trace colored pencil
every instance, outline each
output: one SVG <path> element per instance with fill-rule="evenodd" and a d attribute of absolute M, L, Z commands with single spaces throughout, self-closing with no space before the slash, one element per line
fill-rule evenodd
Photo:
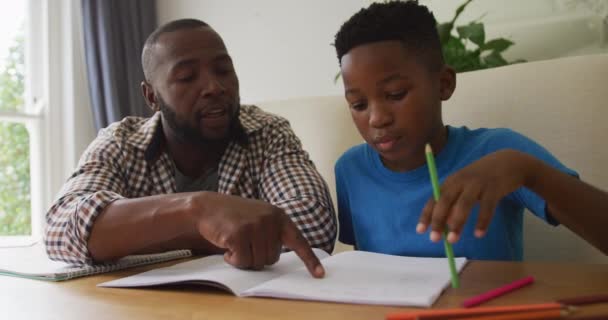
<path fill-rule="evenodd" d="M 568 317 L 569 320 L 604 320 L 608 319 L 608 314 L 595 314 L 597 315 L 578 316 L 572 317 Z"/>
<path fill-rule="evenodd" d="M 570 298 L 558 299 L 557 302 L 566 305 L 584 305 L 600 303 L 608 303 L 608 294 L 601 294 L 599 295 L 595 295 L 576 297 Z"/>
<path fill-rule="evenodd" d="M 511 283 L 489 291 L 477 296 L 471 298 L 464 301 L 462 304 L 463 307 L 468 308 L 478 305 L 510 292 L 528 285 L 534 283 L 534 278 L 530 276 Z"/>
<path fill-rule="evenodd" d="M 404 312 L 399 312 L 391 313 L 386 316 L 386 320 L 415 320 L 421 317 L 425 319 L 453 319 L 458 317 L 471 316 L 494 315 L 505 313 L 540 310 L 558 309 L 562 309 L 564 305 L 557 303 L 544 303 L 540 304 L 530 304 L 506 306 L 478 307 L 476 308 L 455 308 L 447 309 L 423 310 Z"/>
<path fill-rule="evenodd" d="M 433 190 L 433 193 L 435 201 L 439 201 L 440 194 L 438 178 L 437 170 L 435 164 L 433 153 L 430 144 L 426 144 L 425 153 Z M 449 267 L 450 268 L 451 282 L 453 288 L 459 288 L 459 281 L 458 274 L 456 270 L 455 262 L 452 245 L 447 241 L 447 230 L 444 230 L 443 242 L 444 246 L 444 250 L 448 259 Z"/>
<path fill-rule="evenodd" d="M 549 309 L 547 310 L 528 311 L 522 312 L 514 312 L 499 314 L 480 316 L 462 317 L 456 318 L 459 320 L 537 320 L 554 319 L 558 319 L 567 314 L 564 310 L 554 309 Z M 420 317 L 417 319 L 421 320 L 425 319 L 424 317 Z"/>

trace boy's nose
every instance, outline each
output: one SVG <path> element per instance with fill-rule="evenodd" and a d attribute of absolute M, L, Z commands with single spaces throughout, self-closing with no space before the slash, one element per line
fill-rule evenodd
<path fill-rule="evenodd" d="M 392 113 L 387 107 L 380 105 L 371 105 L 370 111 L 369 124 L 372 127 L 379 128 L 384 127 L 392 123 L 393 119 Z"/>

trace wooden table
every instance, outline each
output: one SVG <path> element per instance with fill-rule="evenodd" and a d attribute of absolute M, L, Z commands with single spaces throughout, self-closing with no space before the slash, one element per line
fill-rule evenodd
<path fill-rule="evenodd" d="M 407 308 L 311 302 L 256 298 L 237 298 L 225 292 L 201 286 L 191 285 L 141 289 L 127 289 L 97 288 L 96 284 L 150 269 L 150 266 L 56 283 L 0 276 L 0 319 L 292 319 L 383 319 L 387 313 Z M 549 302 L 559 298 L 596 294 L 608 294 L 608 265 L 579 264 L 495 262 L 470 261 L 461 274 L 461 288 L 446 290 L 432 308 L 457 307 L 464 299 L 520 278 L 531 275 L 536 278 L 535 284 L 492 301 L 485 305 L 500 305 Z M 580 308 L 578 315 L 608 314 L 608 303 Z M 162 265 L 167 266 L 177 262 L 170 262 Z"/>

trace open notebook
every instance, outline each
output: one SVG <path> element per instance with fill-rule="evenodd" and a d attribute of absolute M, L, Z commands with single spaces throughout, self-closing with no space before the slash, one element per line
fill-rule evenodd
<path fill-rule="evenodd" d="M 31 247 L 19 248 L 0 248 L 0 275 L 5 275 L 33 279 L 51 281 L 61 281 L 79 277 L 102 273 L 133 267 L 166 261 L 191 256 L 191 250 L 178 250 L 155 254 L 137 255 L 128 256 L 113 263 L 100 264 L 91 266 L 75 266 L 64 263 L 49 260 L 41 244 L 37 244 Z"/>
<path fill-rule="evenodd" d="M 292 252 L 282 254 L 278 263 L 261 271 L 240 270 L 226 264 L 221 255 L 210 256 L 174 265 L 99 284 L 103 287 L 137 287 L 184 283 L 198 283 L 222 288 L 240 297 L 252 296 L 365 304 L 430 307 L 450 281 L 450 274 L 447 258 L 421 258 L 394 256 L 360 251 L 349 251 L 330 256 L 321 250 L 315 249 L 315 253 L 321 260 L 326 270 L 326 276 L 322 279 L 316 279 L 309 275 L 299 258 Z M 456 265 L 459 272 L 466 263 L 466 258 L 456 258 Z"/>

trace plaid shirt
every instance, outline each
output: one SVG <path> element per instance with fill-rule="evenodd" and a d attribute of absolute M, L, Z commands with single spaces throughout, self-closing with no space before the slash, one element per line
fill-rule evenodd
<path fill-rule="evenodd" d="M 87 242 L 96 217 L 113 201 L 125 198 L 135 198 L 176 192 L 174 169 L 171 158 L 162 147 L 163 135 L 159 112 L 150 118 L 128 117 L 102 130 L 83 155 L 76 170 L 63 187 L 57 199 L 46 214 L 45 245 L 49 258 L 79 264 L 91 264 L 92 259 L 87 246 Z M 337 229 L 332 203 L 327 187 L 285 119 L 264 112 L 254 106 L 242 106 L 239 116 L 244 135 L 244 141 L 237 139 L 229 144 L 219 163 L 219 193 L 237 195 L 248 198 L 260 199 L 282 208 L 292 219 L 312 246 L 332 252 Z"/>

